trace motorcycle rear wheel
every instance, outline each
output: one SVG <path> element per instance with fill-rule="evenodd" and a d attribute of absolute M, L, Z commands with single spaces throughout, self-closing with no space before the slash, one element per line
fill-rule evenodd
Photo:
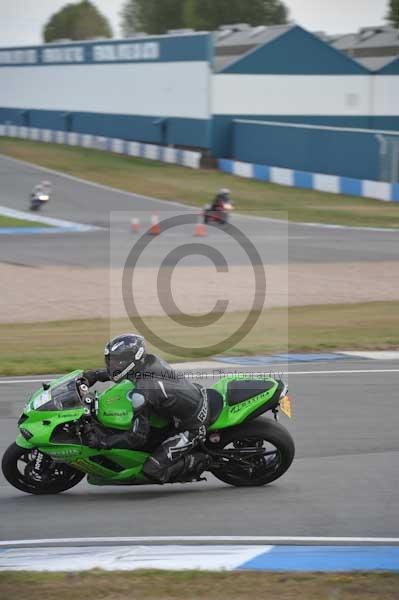
<path fill-rule="evenodd" d="M 41 481 L 32 476 L 32 471 L 29 467 L 32 462 L 32 456 L 33 450 L 29 450 L 22 448 L 15 443 L 9 446 L 4 455 L 2 461 L 2 472 L 7 481 L 14 487 L 26 493 L 40 495 L 60 493 L 70 489 L 75 486 L 85 477 L 85 473 L 79 471 L 65 463 L 55 463 L 46 455 L 42 455 L 53 462 L 54 472 L 51 477 Z"/>
<path fill-rule="evenodd" d="M 233 462 L 226 461 L 225 467 L 220 467 L 211 471 L 216 478 L 224 482 L 237 487 L 252 487 L 265 485 L 281 477 L 289 468 L 294 458 L 295 452 L 294 442 L 290 434 L 282 425 L 267 418 L 260 418 L 255 421 L 245 423 L 238 427 L 223 431 L 221 439 L 217 447 L 218 450 L 224 449 L 229 450 L 228 446 L 233 445 L 234 449 L 253 447 L 257 449 L 264 448 L 268 453 L 267 457 L 254 459 L 253 464 L 246 472 L 245 463 L 236 470 Z"/>

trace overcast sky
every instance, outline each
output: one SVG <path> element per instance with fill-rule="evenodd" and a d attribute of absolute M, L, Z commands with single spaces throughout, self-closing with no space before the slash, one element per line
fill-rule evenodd
<path fill-rule="evenodd" d="M 310 30 L 324 30 L 330 33 L 342 33 L 355 31 L 362 27 L 383 24 L 387 12 L 388 0 L 283 0 L 290 10 L 290 19 Z M 51 14 L 71 0 L 0 0 L 0 46 L 34 44 L 41 42 L 41 28 Z M 108 18 L 112 25 L 115 37 L 120 36 L 119 23 L 120 19 L 119 14 L 125 0 L 95 0 L 94 2 L 98 7 Z"/>

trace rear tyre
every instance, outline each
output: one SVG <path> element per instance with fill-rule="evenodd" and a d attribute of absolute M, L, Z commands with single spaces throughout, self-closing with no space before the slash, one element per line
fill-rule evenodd
<path fill-rule="evenodd" d="M 65 463 L 55 463 L 48 455 L 40 453 L 36 450 L 24 449 L 14 443 L 9 446 L 4 455 L 2 461 L 2 471 L 4 476 L 9 483 L 16 488 L 24 492 L 38 495 L 51 494 L 56 494 L 70 489 L 76 485 L 85 477 L 85 473 L 79 471 Z M 42 456 L 41 460 L 45 462 L 47 469 L 43 471 L 43 475 L 37 473 L 32 467 L 37 459 L 37 453 Z"/>
<path fill-rule="evenodd" d="M 267 418 L 260 418 L 255 421 L 246 423 L 238 427 L 223 431 L 222 436 L 218 446 L 212 445 L 213 449 L 235 450 L 245 448 L 247 453 L 249 447 L 258 450 L 263 449 L 268 454 L 263 457 L 249 457 L 243 456 L 244 462 L 237 467 L 237 462 L 226 459 L 224 464 L 211 471 L 216 478 L 224 482 L 237 487 L 246 487 L 263 486 L 281 477 L 289 468 L 294 458 L 295 452 L 294 442 L 290 434 L 282 425 Z"/>

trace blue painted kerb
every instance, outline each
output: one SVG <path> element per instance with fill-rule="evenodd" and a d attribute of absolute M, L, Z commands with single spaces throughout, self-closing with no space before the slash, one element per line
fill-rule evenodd
<path fill-rule="evenodd" d="M 399 572 L 399 546 L 377 546 L 274 546 L 270 551 L 265 552 L 241 565 L 238 570 L 288 571 L 307 572 L 321 571 L 326 572 L 377 571 L 390 571 Z"/>

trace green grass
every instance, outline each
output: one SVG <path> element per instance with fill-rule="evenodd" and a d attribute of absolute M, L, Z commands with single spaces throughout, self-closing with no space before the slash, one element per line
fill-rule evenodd
<path fill-rule="evenodd" d="M 95 599 L 106 600 L 255 600 L 295 600 L 398 600 L 399 574 L 379 572 L 337 573 L 303 573 L 228 572 L 214 573 L 203 571 L 185 571 L 177 572 L 159 571 L 107 572 L 97 570 L 86 572 L 54 573 L 0 572 L 0 596 L 8 600 L 20 600 L 25 597 L 34 600 L 91 600 Z"/>
<path fill-rule="evenodd" d="M 399 227 L 399 204 L 320 192 L 312 190 L 304 190 L 269 184 L 237 177 L 212 170 L 204 170 L 194 171 L 190 169 L 141 159 L 137 159 L 94 150 L 6 138 L 1 138 L 0 143 L 0 153 L 103 184 L 136 193 L 168 200 L 176 200 L 190 205 L 201 206 L 212 198 L 218 188 L 229 187 L 232 191 L 237 207 L 240 212 L 284 219 L 288 217 L 289 221 L 329 223 L 358 226 Z"/>
<path fill-rule="evenodd" d="M 399 348 L 399 302 L 375 302 L 366 304 L 308 306 L 290 308 L 288 312 L 284 309 L 272 309 L 263 313 L 255 328 L 240 342 L 225 352 L 230 355 L 269 354 L 290 351 L 327 351 L 341 349 L 386 349 Z M 103 347 L 110 336 L 133 328 L 129 321 L 122 321 L 92 320 L 63 321 L 25 324 L 0 324 L 0 335 L 2 342 L 0 349 L 0 375 L 16 375 L 65 372 L 78 368 L 98 367 L 103 362 Z M 222 319 L 210 327 L 195 329 L 195 345 L 217 344 L 242 323 L 246 315 L 238 313 L 227 313 Z M 176 344 L 187 345 L 187 327 L 179 327 L 168 317 L 149 317 L 144 321 L 160 336 Z M 187 350 L 184 360 L 205 358 L 205 353 Z M 170 360 L 183 360 L 149 345 L 150 349 Z"/>
<path fill-rule="evenodd" d="M 29 227 L 47 227 L 50 225 L 36 221 L 28 221 L 9 217 L 0 215 L 0 228 L 13 228 L 18 227 L 22 228 Z"/>

